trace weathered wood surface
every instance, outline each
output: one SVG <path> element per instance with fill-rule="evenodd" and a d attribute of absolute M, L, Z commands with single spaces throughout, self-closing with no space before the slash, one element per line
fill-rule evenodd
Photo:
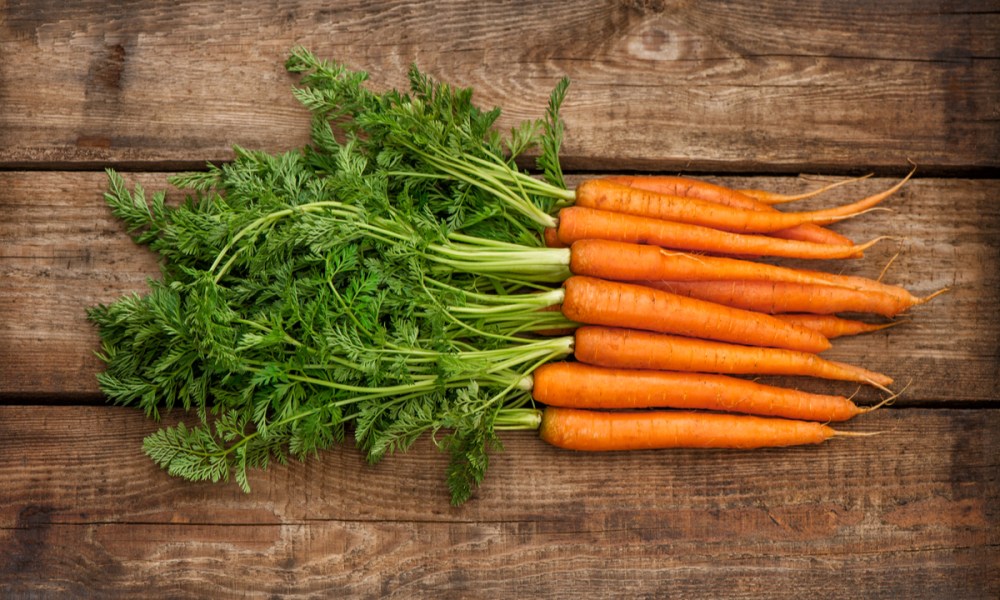
<path fill-rule="evenodd" d="M 911 383 L 900 403 L 913 403 L 996 400 L 1000 382 L 996 348 L 1000 347 L 1000 298 L 1000 203 L 995 202 L 995 184 L 991 181 L 926 179 L 913 181 L 884 205 L 895 212 L 875 212 L 835 226 L 858 241 L 888 234 L 905 238 L 901 243 L 887 242 L 869 251 L 863 260 L 823 266 L 840 271 L 875 277 L 894 254 L 900 252 L 885 278 L 922 296 L 947 286 L 952 291 L 912 311 L 912 322 L 874 335 L 837 341 L 829 357 L 865 365 Z M 8 373 L 0 385 L 0 396 L 35 396 L 42 402 L 67 395 L 99 401 L 94 375 L 101 366 L 93 351 L 99 345 L 96 333 L 86 319 L 86 308 L 145 288 L 145 279 L 158 273 L 154 256 L 131 241 L 105 205 L 101 195 L 107 182 L 103 173 L 47 172 L 0 172 L 0 188 L 8 191 L 0 199 L 0 239 L 8 240 L 0 249 L 0 273 L 6 282 L 0 289 L 0 313 L 6 316 L 0 327 L 0 362 Z M 790 191 L 809 189 L 816 184 L 791 178 L 723 179 L 727 183 Z M 873 178 L 830 194 L 822 202 L 845 202 L 852 196 L 866 195 L 890 186 L 893 181 Z M 129 178 L 151 190 L 167 188 L 166 175 L 148 174 Z"/>
<path fill-rule="evenodd" d="M 350 448 L 329 452 L 318 459 L 250 476 L 254 492 L 246 497 L 233 485 L 177 484 L 138 453 L 141 437 L 153 427 L 133 410 L 90 407 L 2 407 L 0 415 L 0 581 L 10 595 L 163 595 L 175 598 L 260 596 L 489 598 L 494 597 L 675 597 L 687 594 L 747 598 L 856 597 L 995 598 L 1000 590 L 995 566 L 1000 562 L 1000 443 L 998 410 L 888 410 L 847 426 L 854 430 L 885 430 L 882 436 L 781 451 L 577 454 L 550 448 L 528 434 L 505 435 L 507 451 L 494 457 L 491 473 L 476 499 L 460 508 L 449 508 L 441 484 L 445 459 L 427 444 L 371 467 Z"/>
<path fill-rule="evenodd" d="M 1000 151 L 1000 6 L 995 2 L 596 2 L 475 5 L 466 2 L 232 3 L 198 1 L 129 3 L 0 0 L 0 482 L 0 596 L 7 597 L 556 597 L 996 598 L 1000 596 L 999 429 L 1000 414 L 1000 207 L 995 190 Z M 577 455 L 549 448 L 529 434 L 511 435 L 473 502 L 450 508 L 443 486 L 444 457 L 427 442 L 371 468 L 349 447 L 251 476 L 254 494 L 244 495 L 233 485 L 192 484 L 168 478 L 141 453 L 141 438 L 156 427 L 133 410 L 106 407 L 94 384 L 97 338 L 85 319 L 84 308 L 138 290 L 157 269 L 154 257 L 132 244 L 101 202 L 104 166 L 122 167 L 149 188 L 161 187 L 167 171 L 228 159 L 232 144 L 280 151 L 306 142 L 307 116 L 292 98 L 282 61 L 295 43 L 369 71 L 375 86 L 401 85 L 412 60 L 439 78 L 476 87 L 481 104 L 505 106 L 504 124 L 538 116 L 556 79 L 571 76 L 564 164 L 578 173 L 613 170 L 710 173 L 716 181 L 789 191 L 810 185 L 795 177 L 735 177 L 739 173 L 846 175 L 874 170 L 881 176 L 830 195 L 841 200 L 884 187 L 914 159 L 920 176 L 887 204 L 893 213 L 873 213 L 836 227 L 858 240 L 885 233 L 906 238 L 886 278 L 922 294 L 950 285 L 951 292 L 913 311 L 913 322 L 863 339 L 840 340 L 829 354 L 913 381 L 896 404 L 844 426 L 884 434 L 800 449 L 748 453 L 690 452 Z M 875 276 L 898 248 L 886 242 L 844 270 Z"/>
<path fill-rule="evenodd" d="M 141 168 L 228 159 L 232 143 L 273 150 L 305 143 L 308 123 L 288 91 L 294 80 L 282 70 L 289 48 L 297 43 L 371 73 L 376 86 L 402 85 L 410 62 L 441 78 L 475 87 L 483 104 L 505 106 L 512 120 L 538 116 L 553 84 L 566 74 L 575 82 L 564 110 L 570 132 L 564 155 L 569 168 L 690 168 L 746 171 L 849 170 L 872 167 L 902 169 L 909 158 L 935 171 L 975 172 L 1000 166 L 1000 140 L 996 125 L 1000 103 L 1000 13 L 996 1 L 806 2 L 687 3 L 666 1 L 534 2 L 471 5 L 462 1 L 420 3 L 405 1 L 246 3 L 165 0 L 133 4 L 86 0 L 5 0 L 0 19 L 0 165 L 98 167 L 110 162 Z"/>

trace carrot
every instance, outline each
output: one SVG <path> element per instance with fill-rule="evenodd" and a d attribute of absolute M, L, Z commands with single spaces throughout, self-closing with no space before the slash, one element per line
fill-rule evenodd
<path fill-rule="evenodd" d="M 737 191 L 758 201 L 770 205 L 778 204 L 807 199 L 814 197 L 838 187 L 872 177 L 873 174 L 868 174 L 863 176 L 832 183 L 808 192 L 792 195 L 779 194 L 757 189 L 741 189 Z"/>
<path fill-rule="evenodd" d="M 799 270 L 802 275 L 824 280 L 829 284 L 846 288 L 886 294 L 894 298 L 898 304 L 910 307 L 923 304 L 948 291 L 949 288 L 943 288 L 924 297 L 916 297 L 903 287 L 884 283 L 880 279 L 876 280 L 858 276 L 841 275 L 806 269 Z"/>
<path fill-rule="evenodd" d="M 851 319 L 847 319 L 832 315 L 802 314 L 795 313 L 791 314 L 776 314 L 775 317 L 785 322 L 817 331 L 828 339 L 832 339 L 845 336 L 851 336 L 878 331 L 897 325 L 902 321 L 883 323 L 872 323 Z"/>
<path fill-rule="evenodd" d="M 854 365 L 823 359 L 814 354 L 777 348 L 754 347 L 622 328 L 585 326 L 577 330 L 574 337 L 574 355 L 578 361 L 597 366 L 632 369 L 646 369 L 712 373 L 805 376 L 866 383 L 884 390 L 892 383 L 892 378 Z"/>
<path fill-rule="evenodd" d="M 638 189 L 674 196 L 699 199 L 732 207 L 753 210 L 775 211 L 776 210 L 738 191 L 702 180 L 678 176 L 654 175 L 614 175 L 603 177 L 605 180 Z"/>
<path fill-rule="evenodd" d="M 576 187 L 575 201 L 577 205 L 707 226 L 723 230 L 744 233 L 766 233 L 789 228 L 804 223 L 829 224 L 852 217 L 872 208 L 897 191 L 912 176 L 912 172 L 890 189 L 850 204 L 824 210 L 796 213 L 758 211 L 728 207 L 712 202 L 657 193 L 633 188 L 601 179 L 590 179 Z"/>
<path fill-rule="evenodd" d="M 883 293 L 891 297 L 900 305 L 913 306 L 924 303 L 944 292 L 946 288 L 923 298 L 915 297 L 905 288 L 858 276 L 838 275 L 816 270 L 796 269 L 726 257 L 713 257 L 666 250 L 659 247 L 594 239 L 575 241 L 570 248 L 569 266 L 573 273 L 623 281 L 665 280 L 686 281 L 745 280 L 812 284 Z"/>
<path fill-rule="evenodd" d="M 721 448 L 740 449 L 817 444 L 841 434 L 823 423 L 741 415 L 680 411 L 636 411 L 608 412 L 563 408 L 547 408 L 543 412 L 539 432 L 541 439 L 560 448 L 585 451 L 610 451 L 679 448 Z"/>
<path fill-rule="evenodd" d="M 854 289 L 825 284 L 815 284 L 760 280 L 756 281 L 742 280 L 718 281 L 643 281 L 642 284 L 674 293 L 738 308 L 768 313 L 800 313 L 829 314 L 845 312 L 870 313 L 890 318 L 926 300 L 917 298 L 908 299 L 899 294 L 890 294 L 883 291 Z"/>
<path fill-rule="evenodd" d="M 553 248 L 565 248 L 569 245 L 560 240 L 559 234 L 557 228 L 553 227 L 544 228 L 543 235 L 543 240 L 546 247 Z"/>
<path fill-rule="evenodd" d="M 879 291 L 903 299 L 915 301 L 919 300 L 902 287 L 884 283 L 880 280 L 854 275 L 845 275 L 809 269 L 797 269 L 799 272 L 843 288 L 870 291 Z"/>
<path fill-rule="evenodd" d="M 534 330 L 532 333 L 539 336 L 552 337 L 570 335 L 574 333 L 577 327 L 573 326 L 574 327 L 563 327 L 546 329 Z M 562 312 L 562 304 L 553 304 L 540 309 L 539 310 L 543 312 Z"/>
<path fill-rule="evenodd" d="M 605 368 L 574 362 L 559 361 L 543 365 L 533 372 L 532 393 L 534 399 L 549 406 L 596 409 L 626 409 L 651 408 L 703 409 L 826 422 L 847 420 L 869 410 L 858 406 L 846 397 L 811 393 L 768 385 L 725 375 L 646 370 Z"/>
<path fill-rule="evenodd" d="M 669 280 L 677 281 L 744 280 L 767 281 L 783 281 L 832 286 L 836 285 L 826 273 L 787 268 L 763 263 L 732 258 L 695 255 L 654 246 L 594 239 L 576 241 L 570 246 L 569 267 L 574 274 L 590 276 L 619 281 Z"/>
<path fill-rule="evenodd" d="M 948 288 L 944 288 L 924 297 L 917 297 L 901 286 L 884 283 L 880 281 L 859 276 L 842 275 L 807 269 L 794 269 L 795 273 L 800 277 L 799 282 L 817 284 L 885 295 L 893 300 L 900 307 L 907 308 L 925 303 L 948 290 Z M 778 278 L 771 281 L 780 281 Z M 806 310 L 802 312 L 813 312 Z M 746 277 L 741 279 L 750 279 Z"/>
<path fill-rule="evenodd" d="M 816 353 L 830 348 L 830 342 L 814 330 L 788 324 L 770 315 L 738 309 L 669 293 L 644 286 L 574 275 L 564 282 L 565 295 L 562 301 L 562 312 L 566 318 L 580 323 L 646 330 L 748 345 L 774 347 Z"/>
<path fill-rule="evenodd" d="M 655 245 L 666 248 L 722 254 L 814 259 L 861 258 L 864 250 L 880 240 L 875 240 L 863 245 L 826 244 L 774 238 L 762 235 L 731 233 L 707 227 L 609 211 L 580 207 L 571 207 L 559 211 L 558 238 L 563 245 L 586 239 L 602 239 L 623 242 Z"/>
<path fill-rule="evenodd" d="M 700 180 L 676 176 L 611 176 L 604 179 L 634 188 L 676 196 L 694 198 L 738 208 L 753 210 L 775 212 L 775 208 L 735 190 Z M 811 223 L 805 223 L 793 227 L 768 234 L 779 238 L 822 243 L 851 245 L 852 241 L 845 236 Z"/>

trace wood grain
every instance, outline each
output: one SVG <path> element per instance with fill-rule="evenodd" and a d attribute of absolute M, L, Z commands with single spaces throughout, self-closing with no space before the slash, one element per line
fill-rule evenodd
<path fill-rule="evenodd" d="M 995 291 L 1000 288 L 1000 206 L 994 200 L 993 184 L 988 181 L 926 179 L 913 181 L 885 205 L 894 213 L 874 213 L 837 225 L 838 230 L 859 240 L 887 234 L 904 238 L 902 245 L 888 241 L 870 251 L 863 261 L 813 263 L 825 269 L 876 277 L 894 254 L 899 254 L 885 278 L 923 296 L 946 286 L 952 291 L 912 311 L 912 323 L 860 338 L 839 340 L 827 355 L 891 374 L 901 383 L 910 383 L 902 403 L 995 400 L 1000 383 L 1000 323 L 996 318 L 1000 305 Z M 99 402 L 94 376 L 102 366 L 94 354 L 99 347 L 98 335 L 86 320 L 86 308 L 145 288 L 146 279 L 158 273 L 155 258 L 146 249 L 134 245 L 103 203 L 104 173 L 74 172 L 0 172 L 0 179 L 0 233 L 0 396 L 37 398 L 42 402 L 57 397 Z M 721 178 L 725 183 L 789 191 L 805 190 L 817 184 L 797 178 Z M 875 179 L 853 185 L 817 202 L 841 202 L 891 186 L 891 180 Z M 128 175 L 151 191 L 166 188 L 166 174 Z M 852 391 L 821 382 L 802 381 L 801 385 L 821 391 Z M 875 401 L 866 390 L 859 398 Z"/>
<path fill-rule="evenodd" d="M 109 164 L 141 169 L 184 168 L 231 157 L 231 144 L 278 151 L 306 142 L 307 119 L 288 91 L 294 81 L 281 66 L 291 47 L 298 44 L 371 73 L 376 88 L 405 85 L 405 70 L 412 61 L 439 78 L 475 88 L 481 104 L 506 108 L 505 124 L 540 115 L 552 85 L 565 74 L 574 81 L 564 109 L 569 131 L 564 154 L 567 167 L 582 170 L 639 168 L 776 172 L 905 169 L 905 159 L 915 160 L 932 173 L 977 173 L 999 167 L 998 107 L 1000 103 L 1000 12 L 995 2 L 983 1 L 955 5 L 927 0 L 900 2 L 754 2 L 741 5 L 666 1 L 536 2 L 517 0 L 493 6 L 454 1 L 426 3 L 398 0 L 240 4 L 191 0 L 129 3 L 6 0 L 0 20 L 0 167 L 94 168 Z"/>
<path fill-rule="evenodd" d="M 577 597 L 585 589 L 590 596 L 658 597 L 719 592 L 734 598 L 794 598 L 822 590 L 825 598 L 851 598 L 861 590 L 872 597 L 989 598 L 1000 592 L 995 566 L 1000 557 L 999 411 L 887 409 L 846 425 L 852 430 L 883 430 L 883 435 L 805 448 L 756 452 L 655 452 L 580 454 L 549 448 L 527 433 L 504 436 L 506 451 L 494 456 L 487 482 L 472 501 L 460 508 L 449 507 L 442 486 L 444 457 L 427 442 L 371 468 L 351 448 L 325 452 L 313 460 L 252 475 L 253 494 L 244 495 L 232 484 L 192 484 L 168 478 L 140 453 L 140 440 L 154 426 L 134 410 L 109 408 L 0 406 L 0 587 L 10 594 L 103 597 L 124 594 L 151 597 L 321 596 L 339 593 L 359 597 Z"/>
<path fill-rule="evenodd" d="M 671 0 L 470 3 L 399 0 L 257 3 L 186 0 L 136 2 L 0 0 L 0 596 L 9 598 L 328 598 L 684 597 L 733 598 L 1000 598 L 1000 299 L 1000 207 L 995 192 L 1000 153 L 1000 8 L 996 1 L 694 2 Z M 107 406 L 95 387 L 97 336 L 84 317 L 86 307 L 138 290 L 158 271 L 155 257 L 132 243 L 101 201 L 106 165 L 126 169 L 130 180 L 159 189 L 169 171 L 230 159 L 232 144 L 278 152 L 307 142 L 307 116 L 289 92 L 295 81 L 281 64 L 297 43 L 371 73 L 375 88 L 405 85 L 405 69 L 414 61 L 435 77 L 474 87 L 480 105 L 505 107 L 502 126 L 540 115 L 553 84 L 567 74 L 565 167 L 579 174 L 622 170 L 703 173 L 735 186 L 799 192 L 818 178 L 760 175 L 902 173 L 913 159 L 921 170 L 887 208 L 835 227 L 856 240 L 889 233 L 902 239 L 872 248 L 864 260 L 825 268 L 873 276 L 899 251 L 885 278 L 924 294 L 949 285 L 949 293 L 913 311 L 910 323 L 869 337 L 839 341 L 828 355 L 890 373 L 909 388 L 896 405 L 842 425 L 852 431 L 882 431 L 881 436 L 835 440 L 817 447 L 755 452 L 646 452 L 585 455 L 551 449 L 529 433 L 502 436 L 507 450 L 493 456 L 489 477 L 470 503 L 451 508 L 443 483 L 446 458 L 427 440 L 372 467 L 350 447 L 251 475 L 252 495 L 229 484 L 194 484 L 170 478 L 141 454 L 141 439 L 157 427 L 136 411 Z M 843 201 L 891 184 L 882 177 L 836 191 L 828 201 Z M 802 380 L 800 386 L 827 392 L 832 384 Z"/>

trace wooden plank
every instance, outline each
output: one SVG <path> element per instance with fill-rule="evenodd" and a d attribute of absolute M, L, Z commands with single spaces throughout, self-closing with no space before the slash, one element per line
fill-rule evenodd
<path fill-rule="evenodd" d="M 253 494 L 244 495 L 232 484 L 194 484 L 169 478 L 140 454 L 140 439 L 154 427 L 136 411 L 117 408 L 0 406 L 0 564 L 0 587 L 8 595 L 203 597 L 330 595 L 338 592 L 361 597 L 591 597 L 603 595 L 798 598 L 821 591 L 824 598 L 887 597 L 926 598 L 995 598 L 1000 591 L 1000 462 L 1000 410 L 885 409 L 844 425 L 851 430 L 881 430 L 883 435 L 804 448 L 755 452 L 692 451 L 578 454 L 547 447 L 529 433 L 505 435 L 506 452 L 495 456 L 485 485 L 473 500 L 459 508 L 449 507 L 442 486 L 444 459 L 427 441 L 372 468 L 350 448 L 323 452 L 318 458 L 252 475 Z"/>
<path fill-rule="evenodd" d="M 65 395 L 93 394 L 96 389 L 94 375 L 102 366 L 94 354 L 101 346 L 96 332 L 86 319 L 86 308 L 144 288 L 146 280 L 159 272 L 154 254 L 134 244 L 106 206 L 102 196 L 107 184 L 103 173 L 2 173 L 0 177 L 5 192 L 0 202 L 0 395 L 60 394 Z M 162 176 L 133 177 L 137 181 L 163 186 Z"/>
<path fill-rule="evenodd" d="M 931 0 L 900 2 L 803 2 L 683 3 L 618 1 L 530 2 L 470 6 L 467 2 L 414 3 L 385 0 L 331 4 L 314 0 L 249 6 L 220 2 L 162 0 L 133 7 L 93 0 L 72 3 L 7 0 L 0 23 L 0 168 L 95 167 L 111 163 L 146 169 L 196 165 L 230 158 L 232 143 L 277 151 L 306 142 L 307 118 L 288 92 L 294 80 L 282 68 L 289 49 L 298 43 L 372 73 L 377 87 L 405 85 L 405 69 L 413 60 L 437 77 L 476 88 L 482 105 L 504 105 L 511 121 L 540 115 L 552 85 L 565 74 L 574 81 L 565 109 L 569 132 L 564 154 L 567 167 L 578 169 L 638 168 L 786 172 L 872 168 L 901 170 L 911 158 L 933 172 L 980 172 L 1000 166 L 1000 141 L 996 108 L 1000 102 L 1000 12 L 995 1 L 983 0 L 954 6 Z"/>
<path fill-rule="evenodd" d="M 67 172 L 0 172 L 0 179 L 0 241 L 0 395 L 46 399 L 58 395 L 98 401 L 94 374 L 102 367 L 93 353 L 100 346 L 96 333 L 85 319 L 86 308 L 134 291 L 143 291 L 146 278 L 158 273 L 153 255 L 133 244 L 105 206 L 101 196 L 105 183 L 103 174 Z M 904 285 L 920 296 L 948 285 L 952 292 L 912 311 L 913 323 L 862 338 L 838 340 L 828 355 L 890 373 L 902 383 L 911 382 L 902 402 L 995 401 L 1000 384 L 1000 328 L 996 290 L 1000 288 L 1000 205 L 994 201 L 993 183 L 988 181 L 927 179 L 914 181 L 886 204 L 894 213 L 873 213 L 836 226 L 857 240 L 888 234 L 905 237 L 900 254 L 887 275 L 888 281 Z M 823 268 L 874 277 L 900 248 L 889 241 L 869 251 L 867 259 L 840 264 L 824 263 Z M 720 179 L 733 185 L 799 191 L 816 184 L 793 178 Z M 839 202 L 889 186 L 893 182 L 876 178 L 839 190 L 820 202 Z M 129 175 L 151 190 L 166 187 L 164 174 Z M 802 382 L 817 389 L 832 389 L 820 382 Z"/>

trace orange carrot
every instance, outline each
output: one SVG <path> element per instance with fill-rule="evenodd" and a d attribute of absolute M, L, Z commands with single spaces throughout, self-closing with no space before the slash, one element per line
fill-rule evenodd
<path fill-rule="evenodd" d="M 535 330 L 531 332 L 536 335 L 550 337 L 570 335 L 574 333 L 577 327 L 573 326 L 574 327 L 564 327 Z M 544 312 L 562 312 L 562 304 L 554 304 L 538 310 Z"/>
<path fill-rule="evenodd" d="M 785 322 L 817 331 L 828 339 L 832 339 L 845 336 L 851 336 L 878 331 L 897 325 L 900 321 L 884 323 L 871 323 L 858 320 L 842 318 L 834 315 L 803 314 L 793 313 L 789 314 L 776 314 L 775 317 Z"/>
<path fill-rule="evenodd" d="M 888 317 L 895 316 L 925 300 L 915 298 L 907 299 L 898 294 L 890 294 L 883 291 L 854 289 L 825 284 L 815 284 L 761 280 L 757 281 L 742 280 L 718 281 L 644 281 L 640 283 L 657 289 L 738 308 L 768 313 L 802 313 L 829 314 L 847 312 L 870 313 Z"/>
<path fill-rule="evenodd" d="M 578 361 L 593 365 L 616 368 L 665 370 L 730 374 L 786 375 L 811 377 L 867 383 L 884 390 L 893 380 L 885 375 L 844 363 L 822 359 L 814 354 L 776 348 L 753 347 L 708 340 L 696 339 L 637 330 L 608 327 L 584 326 L 577 330 L 574 337 L 574 355 Z"/>
<path fill-rule="evenodd" d="M 635 188 L 680 197 L 695 198 L 728 206 L 752 210 L 774 211 L 775 209 L 732 189 L 705 181 L 687 177 L 659 175 L 614 175 L 603 177 L 605 180 Z"/>
<path fill-rule="evenodd" d="M 835 274 L 821 271 L 805 269 L 794 269 L 795 273 L 802 278 L 798 282 L 807 283 L 816 283 L 835 286 L 842 288 L 884 294 L 894 299 L 897 304 L 906 308 L 925 303 L 949 289 L 945 288 L 922 298 L 915 296 L 903 287 L 860 276 L 844 275 Z M 746 276 L 741 279 L 751 279 Z M 777 278 L 771 281 L 779 281 Z"/>
<path fill-rule="evenodd" d="M 700 180 L 676 176 L 658 176 L 612 176 L 603 178 L 610 181 L 631 187 L 669 195 L 699 199 L 744 209 L 773 212 L 777 210 L 767 204 L 731 189 Z M 845 236 L 811 223 L 804 223 L 791 228 L 777 231 L 768 234 L 774 237 L 811 242 L 850 245 L 852 241 Z"/>
<path fill-rule="evenodd" d="M 541 439 L 560 448 L 585 451 L 610 451 L 679 448 L 719 448 L 742 449 L 817 444 L 837 435 L 844 435 L 819 422 L 714 413 L 678 411 L 636 411 L 608 412 L 563 408 L 546 408 L 543 412 L 539 432 Z"/>
<path fill-rule="evenodd" d="M 871 279 L 859 276 L 841 275 L 806 269 L 798 270 L 803 276 L 814 277 L 836 286 L 852 289 L 883 293 L 893 297 L 897 303 L 910 307 L 923 304 L 948 291 L 948 288 L 943 288 L 924 297 L 916 297 L 903 287 L 884 283 L 880 280 Z"/>
<path fill-rule="evenodd" d="M 700 373 L 604 368 L 576 362 L 557 361 L 543 365 L 534 371 L 532 394 L 534 399 L 549 406 L 596 409 L 670 408 L 715 410 L 816 421 L 844 421 L 869 410 L 861 408 L 844 396 L 824 395 L 767 385 L 730 376 Z"/>
<path fill-rule="evenodd" d="M 732 233 L 701 226 L 583 207 L 571 207 L 559 211 L 558 238 L 564 245 L 586 239 L 601 239 L 631 243 L 650 244 L 673 249 L 731 255 L 765 256 L 810 259 L 826 259 L 859 258 L 867 248 L 876 243 L 877 239 L 863 245 L 826 244 L 774 238 L 762 235 Z"/>
<path fill-rule="evenodd" d="M 811 191 L 792 195 L 779 194 L 757 189 L 741 189 L 737 191 L 758 201 L 770 205 L 779 204 L 806 199 L 814 197 L 838 187 L 872 177 L 873 174 L 868 174 L 863 176 L 851 179 L 844 180 L 826 185 Z"/>
<path fill-rule="evenodd" d="M 566 318 L 580 323 L 646 330 L 755 346 L 763 346 L 817 353 L 830 348 L 830 342 L 814 330 L 788 324 L 770 315 L 738 309 L 669 293 L 640 285 L 609 281 L 591 277 L 573 276 L 564 281 L 565 294 L 562 304 L 562 312 Z"/>
<path fill-rule="evenodd" d="M 685 198 L 641 190 L 599 179 L 586 180 L 577 187 L 575 197 L 576 205 L 702 225 L 728 231 L 744 233 L 766 233 L 789 228 L 804 223 L 828 224 L 852 217 L 872 208 L 897 191 L 912 176 L 912 172 L 890 189 L 850 204 L 824 210 L 796 213 L 759 211 L 735 208 L 692 198 Z"/>
<path fill-rule="evenodd" d="M 548 227 L 543 232 L 543 239 L 546 247 L 553 248 L 567 248 L 569 245 L 561 241 L 559 235 L 557 228 L 553 227 Z"/>
<path fill-rule="evenodd" d="M 814 270 L 789 268 L 735 258 L 695 255 L 645 245 L 589 239 L 574 242 L 570 249 L 570 269 L 573 273 L 623 281 L 667 280 L 691 281 L 743 280 L 800 283 L 831 286 L 858 290 L 879 292 L 888 295 L 901 305 L 912 306 L 924 303 L 948 289 L 946 288 L 923 298 L 915 297 L 905 288 L 858 276 L 840 275 Z"/>
<path fill-rule="evenodd" d="M 804 272 L 810 275 L 819 277 L 836 286 L 852 289 L 885 293 L 894 297 L 902 303 L 908 303 L 912 306 L 924 303 L 937 294 L 923 298 L 916 297 L 903 287 L 882 282 L 882 281 L 859 276 L 843 275 L 803 269 Z"/>
<path fill-rule="evenodd" d="M 575 241 L 570 248 L 570 270 L 575 274 L 620 281 L 666 280 L 679 281 L 741 280 L 798 282 L 832 286 L 836 285 L 826 273 L 787 268 L 758 262 L 724 257 L 703 256 L 668 250 L 654 246 L 594 239 Z"/>

